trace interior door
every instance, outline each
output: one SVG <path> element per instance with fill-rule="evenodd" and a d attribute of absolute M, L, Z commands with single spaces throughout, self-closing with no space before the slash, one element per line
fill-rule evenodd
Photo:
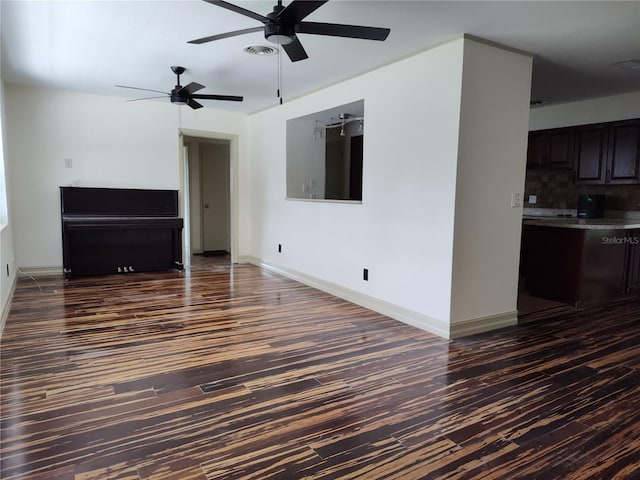
<path fill-rule="evenodd" d="M 230 252 L 230 192 L 229 188 L 230 182 L 228 145 L 201 145 L 201 152 L 202 210 L 203 222 L 203 248 L 205 252 Z"/>

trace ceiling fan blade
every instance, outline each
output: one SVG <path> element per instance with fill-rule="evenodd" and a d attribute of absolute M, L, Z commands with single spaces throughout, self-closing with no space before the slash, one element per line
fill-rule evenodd
<path fill-rule="evenodd" d="M 203 99 L 214 100 L 237 101 L 243 101 L 243 97 L 241 96 L 222 95 L 210 94 L 198 94 L 190 96 L 192 98 Z"/>
<path fill-rule="evenodd" d="M 298 33 L 314 34 L 319 35 L 343 37 L 383 41 L 387 39 L 391 29 L 385 28 L 325 23 L 309 22 L 302 22 L 297 29 Z"/>
<path fill-rule="evenodd" d="M 137 90 L 146 91 L 164 94 L 165 95 L 169 95 L 169 93 L 156 90 L 149 89 L 136 87 L 127 86 L 119 85 L 114 85 L 115 87 L 131 89 Z"/>
<path fill-rule="evenodd" d="M 221 0 L 203 0 L 206 2 L 219 7 L 225 8 L 246 17 L 252 18 L 259 21 L 259 22 L 268 23 L 271 21 L 265 16 L 247 9 L 238 6 L 228 2 L 224 2 Z"/>
<path fill-rule="evenodd" d="M 270 19 L 264 16 L 249 10 L 243 8 L 225 1 L 219 0 L 203 0 L 206 2 L 226 9 L 234 12 L 254 19 L 264 23 L 269 23 Z"/>
<path fill-rule="evenodd" d="M 186 93 L 190 95 L 206 87 L 202 85 L 195 82 L 192 82 L 187 85 L 181 88 L 178 92 L 179 95 Z"/>
<path fill-rule="evenodd" d="M 327 0 L 293 0 L 285 9 L 281 11 L 277 18 L 286 23 L 298 23 L 317 9 L 329 1 Z"/>
<path fill-rule="evenodd" d="M 153 99 L 162 98 L 167 98 L 166 94 L 162 96 L 158 96 L 141 98 L 133 99 L 126 100 L 126 102 L 132 102 L 136 101 Z"/>
<path fill-rule="evenodd" d="M 260 32 L 264 30 L 264 26 L 250 28 L 219 34 L 209 36 L 189 41 L 186 43 L 195 44 L 201 44 L 221 39 L 228 38 L 245 34 L 249 33 Z"/>
<path fill-rule="evenodd" d="M 293 42 L 286 45 L 282 45 L 282 47 L 285 51 L 289 57 L 292 62 L 300 61 L 309 58 L 306 52 L 298 38 L 296 37 Z"/>
<path fill-rule="evenodd" d="M 191 98 L 189 98 L 187 102 L 187 105 L 193 109 L 198 109 L 203 107 L 203 105 L 197 102 Z"/>

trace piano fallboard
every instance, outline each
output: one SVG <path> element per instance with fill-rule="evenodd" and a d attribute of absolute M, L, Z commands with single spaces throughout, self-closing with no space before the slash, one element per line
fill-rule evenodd
<path fill-rule="evenodd" d="M 103 216 L 74 216 L 68 215 L 63 217 L 63 223 L 67 229 L 106 229 L 129 228 L 145 229 L 162 227 L 173 228 L 183 228 L 183 219 L 178 217 L 145 217 L 141 216 L 129 217 Z"/>

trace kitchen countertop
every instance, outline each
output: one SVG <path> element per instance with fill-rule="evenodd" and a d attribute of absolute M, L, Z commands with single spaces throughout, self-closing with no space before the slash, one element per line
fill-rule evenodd
<path fill-rule="evenodd" d="M 562 228 L 568 228 L 590 230 L 625 229 L 640 229 L 640 219 L 619 218 L 580 219 L 573 217 L 549 217 L 523 216 L 524 224 L 529 225 Z"/>

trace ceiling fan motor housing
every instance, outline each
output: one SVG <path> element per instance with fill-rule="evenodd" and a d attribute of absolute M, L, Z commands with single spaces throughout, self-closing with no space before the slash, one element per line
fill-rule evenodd
<path fill-rule="evenodd" d="M 184 94 L 181 86 L 177 85 L 176 88 L 173 89 L 170 94 L 170 99 L 171 103 L 177 104 L 184 105 L 188 103 L 188 100 Z"/>
<path fill-rule="evenodd" d="M 274 6 L 273 12 L 266 15 L 272 21 L 268 23 L 265 23 L 264 34 L 265 38 L 270 42 L 282 45 L 287 45 L 293 42 L 295 38 L 295 25 L 291 24 L 287 25 L 282 20 L 278 18 L 279 13 L 285 8 L 281 4 Z"/>

